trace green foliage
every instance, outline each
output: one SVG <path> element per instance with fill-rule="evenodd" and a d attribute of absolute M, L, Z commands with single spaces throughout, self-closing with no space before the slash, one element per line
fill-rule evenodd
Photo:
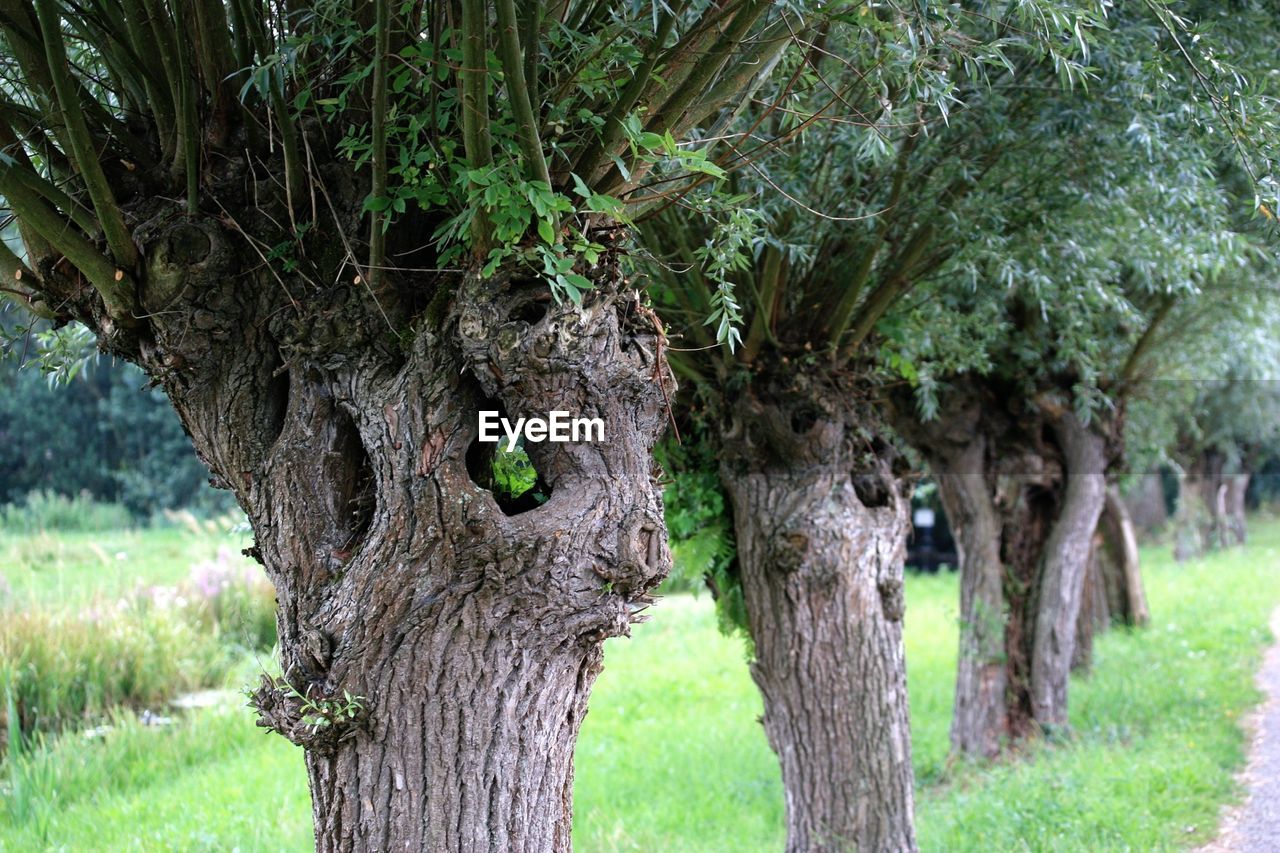
<path fill-rule="evenodd" d="M 431 214 L 436 267 L 459 266 L 469 252 L 482 255 L 484 275 L 511 264 L 546 281 L 557 298 L 578 302 L 594 284 L 583 273 L 604 249 L 589 235 L 606 224 L 628 224 L 644 204 L 625 196 L 648 185 L 660 187 L 662 198 L 674 198 L 676 187 L 723 179 L 728 173 L 708 155 L 714 142 L 683 139 L 690 112 L 715 113 L 727 92 L 711 88 L 690 99 L 683 110 L 654 118 L 668 95 L 653 66 L 661 56 L 668 85 L 701 76 L 700 62 L 715 80 L 725 54 L 682 53 L 674 48 L 702 44 L 711 9 L 698 5 L 661 10 L 633 7 L 562 10 L 557 24 L 524 25 L 514 39 L 522 42 L 525 81 L 511 78 L 507 46 L 479 34 L 486 47 L 482 69 L 466 66 L 467 23 L 427 18 L 412 38 L 400 39 L 386 71 L 386 119 L 376 129 L 386 134 L 382 142 L 364 111 L 375 66 L 360 53 L 374 34 L 367 19 L 356 19 L 345 4 L 325 2 L 303 12 L 276 52 L 259 58 L 240 90 L 241 103 L 266 102 L 273 87 L 288 93 L 295 122 L 317 117 L 341 129 L 335 151 L 357 170 L 371 168 L 385 144 L 386 176 L 363 201 L 363 211 L 380 216 L 384 232 L 415 209 Z M 801 5 L 782 12 L 794 32 L 803 32 L 812 13 Z M 466 113 L 467 87 L 474 84 L 485 103 L 483 116 Z M 534 124 L 521 120 L 520 104 L 528 100 Z M 520 16 L 545 14 L 536 4 L 522 9 Z M 467 120 L 475 119 L 475 135 L 467 138 Z M 726 36 L 718 47 L 738 50 Z M 399 15 L 417 14 L 406 4 Z"/>
<path fill-rule="evenodd" d="M 0 503 L 26 504 L 27 510 L 7 512 L 8 523 L 37 511 L 54 513 L 60 506 L 51 494 L 71 496 L 72 505 L 64 506 L 65 513 L 87 512 L 84 524 L 107 524 L 100 514 L 91 513 L 81 494 L 86 493 L 96 501 L 123 505 L 134 519 L 146 519 L 163 510 L 190 507 L 207 512 L 220 512 L 231 506 L 232 496 L 209 488 L 207 469 L 196 457 L 175 413 L 161 392 L 147 387 L 145 378 L 139 369 L 95 359 L 83 368 L 71 372 L 63 385 L 52 385 L 32 365 L 22 369 L 0 360 L 0 380 L 5 390 L 0 396 Z M 62 519 L 63 529 L 91 529 L 64 526 L 74 519 Z"/>
<path fill-rule="evenodd" d="M 538 473 L 524 446 L 524 440 L 522 436 L 513 447 L 509 448 L 506 442 L 501 440 L 494 446 L 491 468 L 495 492 L 504 498 L 513 499 L 521 497 L 536 487 L 538 480 Z M 535 492 L 534 497 L 539 503 L 545 502 L 546 496 Z"/>
<path fill-rule="evenodd" d="M 306 696 L 282 677 L 276 677 L 272 681 L 276 689 L 281 690 L 299 702 L 302 723 L 311 729 L 312 734 L 323 728 L 328 728 L 336 724 L 353 722 L 364 712 L 367 699 L 361 696 L 354 696 L 344 689 L 342 699 L 328 699 Z"/>
<path fill-rule="evenodd" d="M 696 591 L 708 587 L 715 598 L 722 631 L 729 634 L 741 631 L 745 637 L 746 615 L 737 570 L 732 513 L 720 484 L 715 453 L 699 428 L 692 432 L 683 444 L 670 439 L 660 444 L 654 453 L 669 478 L 663 494 L 665 515 L 674 563 L 671 574 L 662 588 L 666 591 Z"/>

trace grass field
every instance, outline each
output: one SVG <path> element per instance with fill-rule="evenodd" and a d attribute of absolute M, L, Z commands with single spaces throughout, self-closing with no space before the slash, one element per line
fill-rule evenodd
<path fill-rule="evenodd" d="M 95 599 L 116 599 L 141 585 L 172 585 L 186 578 L 193 563 L 211 558 L 219 545 L 235 548 L 245 547 L 249 537 L 208 530 L 197 533 L 184 526 L 102 533 L 94 532 L 41 532 L 24 536 L 0 530 L 0 604 L 22 606 L 87 603 Z"/>
<path fill-rule="evenodd" d="M 1170 849 L 1192 846 L 1211 837 L 1219 806 L 1237 794 L 1231 776 L 1244 754 L 1238 719 L 1257 698 L 1251 676 L 1268 635 L 1265 618 L 1280 596 L 1280 522 L 1256 523 L 1250 547 L 1176 567 L 1161 549 L 1142 554 L 1154 625 L 1142 632 L 1112 631 L 1096 644 L 1094 673 L 1072 687 L 1073 743 L 1038 746 L 1025 758 L 987 768 L 947 765 L 947 733 L 955 659 L 956 579 L 952 576 L 910 578 L 907 587 L 907 642 L 920 844 L 924 850 L 1039 850 Z M 612 640 L 577 751 L 575 848 L 584 851 L 770 851 L 782 845 L 782 794 L 776 766 L 757 720 L 761 704 L 747 673 L 742 642 L 718 634 L 709 600 L 674 595 L 628 640 Z M 64 736 L 10 764 L 0 799 L 0 849 L 304 850 L 310 847 L 309 812 L 300 752 L 285 742 L 254 728 L 247 710 L 230 707 L 197 714 L 179 726 L 148 730 L 123 717 L 105 737 Z M 188 560 L 180 537 L 148 532 L 120 542 L 138 562 L 126 573 L 81 568 L 67 555 L 58 571 L 5 568 L 13 590 L 76 596 L 100 582 L 122 588 L 143 571 L 169 572 L 168 561 Z M 96 541 L 107 554 L 117 545 Z M 170 572 L 184 575 L 187 561 Z"/>

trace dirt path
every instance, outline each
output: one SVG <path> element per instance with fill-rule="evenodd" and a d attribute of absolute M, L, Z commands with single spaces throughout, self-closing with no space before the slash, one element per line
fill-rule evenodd
<path fill-rule="evenodd" d="M 1249 791 L 1246 801 L 1226 815 L 1219 838 L 1202 850 L 1206 853 L 1220 853 L 1224 851 L 1246 851 L 1253 853 L 1264 851 L 1280 851 L 1280 641 L 1269 647 L 1258 675 L 1258 684 L 1267 695 L 1251 721 L 1250 729 L 1253 735 L 1249 761 L 1242 777 Z M 1274 635 L 1280 640 L 1280 608 L 1272 613 L 1271 628 Z"/>

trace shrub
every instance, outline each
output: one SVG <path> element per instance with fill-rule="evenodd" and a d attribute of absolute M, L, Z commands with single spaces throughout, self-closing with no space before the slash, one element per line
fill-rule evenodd
<path fill-rule="evenodd" d="M 66 384 L 51 383 L 33 363 L 22 369 L 11 361 L 0 359 L 0 503 L 18 503 L 31 490 L 51 490 L 71 496 L 86 491 L 97 499 L 123 504 L 137 519 L 145 519 L 162 509 L 186 506 L 214 512 L 228 509 L 234 501 L 228 493 L 214 490 L 207 485 L 208 472 L 192 450 L 179 419 L 161 391 L 149 386 L 147 377 L 134 366 L 96 358 Z"/>

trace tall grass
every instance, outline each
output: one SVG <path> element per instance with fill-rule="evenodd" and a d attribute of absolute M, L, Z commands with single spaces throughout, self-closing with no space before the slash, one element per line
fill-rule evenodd
<path fill-rule="evenodd" d="M 95 532 L 129 529 L 134 523 L 133 517 L 122 504 L 98 502 L 86 492 L 72 497 L 49 491 L 42 490 L 28 493 L 22 503 L 0 505 L 0 527 L 8 531 L 27 534 L 43 531 L 78 532 Z"/>
<path fill-rule="evenodd" d="M 274 595 L 262 574 L 224 549 L 216 559 L 195 565 L 187 582 L 177 586 L 146 587 L 116 600 L 98 599 L 89 607 L 37 607 L 24 610 L 0 609 L 0 684 L 6 692 L 0 731 L 52 731 L 85 721 L 96 720 L 115 707 L 150 707 L 183 692 L 220 683 L 248 652 L 269 649 L 275 642 Z"/>

